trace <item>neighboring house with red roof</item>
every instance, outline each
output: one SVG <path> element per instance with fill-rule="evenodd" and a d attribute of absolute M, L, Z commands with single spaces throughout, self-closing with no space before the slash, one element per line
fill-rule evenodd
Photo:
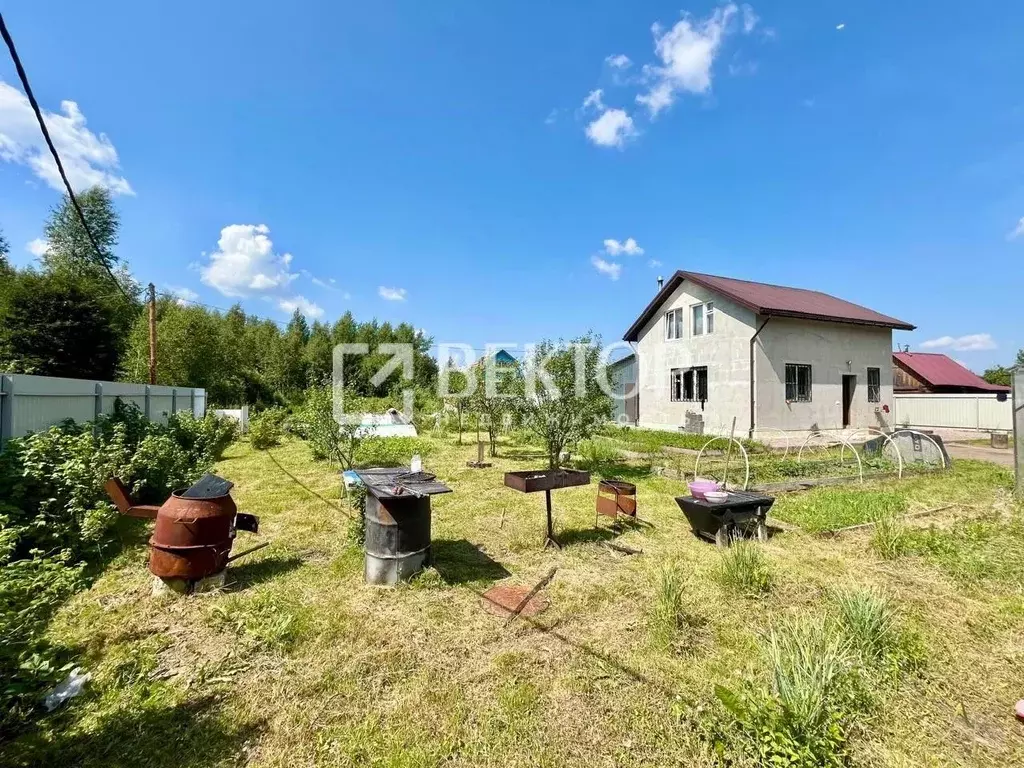
<path fill-rule="evenodd" d="M 989 383 L 956 361 L 941 353 L 907 352 L 893 353 L 894 371 L 893 387 L 896 393 L 962 394 L 981 393 L 1009 393 L 1010 387 Z"/>
<path fill-rule="evenodd" d="M 892 407 L 892 330 L 914 330 L 912 324 L 819 291 L 773 285 L 679 270 L 661 288 L 623 336 L 637 350 L 637 423 L 643 427 L 728 434 L 735 418 L 736 434 L 770 437 L 773 430 L 800 432 L 840 427 L 888 426 Z"/>

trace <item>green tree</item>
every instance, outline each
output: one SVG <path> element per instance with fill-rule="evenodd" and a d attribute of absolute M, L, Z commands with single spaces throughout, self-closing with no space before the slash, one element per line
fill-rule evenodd
<path fill-rule="evenodd" d="M 987 382 L 994 385 L 1010 386 L 1011 378 L 1011 369 L 1000 365 L 986 369 L 981 377 Z"/>
<path fill-rule="evenodd" d="M 4 279 L 7 286 L 0 317 L 0 367 L 10 371 L 40 375 L 109 380 L 116 374 L 120 346 L 109 309 L 69 276 L 57 274 L 41 274 L 33 270 L 24 270 Z"/>
<path fill-rule="evenodd" d="M 455 367 L 453 360 L 449 359 L 441 372 L 441 385 L 445 404 L 455 409 L 458 421 L 458 444 L 462 445 L 463 419 L 469 403 L 468 378 L 466 373 Z"/>
<path fill-rule="evenodd" d="M 468 408 L 476 417 L 478 426 L 482 423 L 488 434 L 491 457 L 497 456 L 497 437 L 506 416 L 519 417 L 525 410 L 525 388 L 522 370 L 519 362 L 499 363 L 492 357 L 477 362 L 473 367 L 472 371 L 477 380 L 476 388 L 468 399 Z"/>
<path fill-rule="evenodd" d="M 63 271 L 80 274 L 95 274 L 97 268 L 115 270 L 121 262 L 114 251 L 119 237 L 120 218 L 107 189 L 97 186 L 80 193 L 76 196 L 99 250 L 97 254 L 70 199 L 66 195 L 60 204 L 53 208 L 44 227 L 48 248 L 41 260 L 45 269 L 52 272 Z"/>
<path fill-rule="evenodd" d="M 333 365 L 333 346 L 330 329 L 323 323 L 316 321 L 312 327 L 306 347 L 305 354 L 309 380 L 318 385 L 331 380 Z"/>
<path fill-rule="evenodd" d="M 73 205 L 67 196 L 52 209 L 44 226 L 48 247 L 41 259 L 44 272 L 68 277 L 76 281 L 83 291 L 91 294 L 107 308 L 116 335 L 118 356 L 124 352 L 135 322 L 141 311 L 141 286 L 132 276 L 128 267 L 115 253 L 119 235 L 120 217 L 107 190 L 101 187 L 94 187 L 76 195 L 99 249 L 99 255 L 94 249 Z"/>
<path fill-rule="evenodd" d="M 612 399 L 599 386 L 600 351 L 600 339 L 588 334 L 574 340 L 567 345 L 545 341 L 537 346 L 531 359 L 527 362 L 523 403 L 525 424 L 541 439 L 547 449 L 550 469 L 558 469 L 564 449 L 574 447 L 579 441 L 590 438 L 602 424 L 612 416 Z"/>
<path fill-rule="evenodd" d="M 9 243 L 0 231 L 0 275 L 9 273 L 11 269 L 8 258 L 9 250 Z"/>

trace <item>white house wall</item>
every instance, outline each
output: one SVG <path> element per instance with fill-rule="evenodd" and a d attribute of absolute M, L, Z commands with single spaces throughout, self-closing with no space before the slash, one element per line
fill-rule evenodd
<path fill-rule="evenodd" d="M 755 353 L 757 430 L 809 431 L 816 429 L 836 429 L 842 427 L 842 374 L 857 375 L 851 410 L 851 427 L 884 427 L 893 423 L 892 331 L 886 328 L 772 317 L 759 335 Z M 812 401 L 787 403 L 785 396 L 785 366 L 788 362 L 812 365 Z M 880 368 L 881 403 L 869 403 L 867 389 L 867 367 Z"/>
<path fill-rule="evenodd" d="M 737 417 L 737 433 L 745 432 L 749 421 L 749 340 L 753 332 L 753 312 L 688 281 L 684 281 L 662 305 L 640 333 L 638 343 L 639 423 L 640 427 L 677 430 L 685 425 L 687 411 L 704 415 L 705 432 L 728 433 L 733 416 Z M 687 369 L 693 366 L 708 366 L 708 400 L 702 405 L 698 402 L 672 402 L 670 398 L 670 371 L 675 368 Z M 691 306 L 708 301 L 715 302 L 715 328 L 713 333 L 693 337 Z M 676 308 L 683 308 L 683 338 L 670 340 L 665 339 L 665 313 Z"/>

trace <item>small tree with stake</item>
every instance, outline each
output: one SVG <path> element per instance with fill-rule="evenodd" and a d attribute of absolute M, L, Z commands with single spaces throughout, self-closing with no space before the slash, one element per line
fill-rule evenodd
<path fill-rule="evenodd" d="M 523 411 L 525 389 L 522 369 L 518 362 L 499 362 L 492 357 L 478 362 L 472 368 L 477 380 L 477 386 L 468 400 L 468 407 L 475 414 L 478 426 L 482 418 L 490 441 L 490 456 L 497 456 L 496 445 L 497 435 L 505 415 L 515 416 Z"/>
<path fill-rule="evenodd" d="M 537 346 L 527 367 L 523 405 L 526 426 L 539 437 L 546 447 L 550 469 L 559 469 L 564 449 L 574 447 L 579 441 L 590 438 L 604 422 L 612 417 L 612 399 L 599 386 L 599 369 L 601 365 L 600 339 L 588 333 L 566 345 L 546 340 Z"/>

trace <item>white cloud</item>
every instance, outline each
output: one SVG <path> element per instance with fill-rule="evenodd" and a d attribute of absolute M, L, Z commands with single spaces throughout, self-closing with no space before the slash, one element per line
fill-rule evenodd
<path fill-rule="evenodd" d="M 300 295 L 296 295 L 289 298 L 280 299 L 277 306 L 286 313 L 291 314 L 297 309 L 307 318 L 318 319 L 324 315 L 324 310 L 319 306 Z"/>
<path fill-rule="evenodd" d="M 598 111 L 601 111 L 605 109 L 602 99 L 603 97 L 603 89 L 595 89 L 589 93 L 582 103 L 582 108 L 585 110 L 592 108 Z"/>
<path fill-rule="evenodd" d="M 602 115 L 589 124 L 586 129 L 586 135 L 595 145 L 621 148 L 628 140 L 636 135 L 636 131 L 633 120 L 623 109 L 606 109 Z"/>
<path fill-rule="evenodd" d="M 180 287 L 168 285 L 165 292 L 177 297 L 176 303 L 180 306 L 187 306 L 188 303 L 196 301 L 199 297 L 198 293 L 185 287 Z"/>
<path fill-rule="evenodd" d="M 631 255 L 643 255 L 644 249 L 640 247 L 635 239 L 630 237 L 621 242 L 614 239 L 605 239 L 603 243 L 606 253 L 612 256 L 617 256 L 622 254 Z"/>
<path fill-rule="evenodd" d="M 651 268 L 655 268 L 659 267 L 663 265 L 661 261 L 654 259 L 650 259 L 647 265 Z"/>
<path fill-rule="evenodd" d="M 842 30 L 845 28 L 846 24 L 845 23 L 841 23 L 836 25 L 836 30 Z"/>
<path fill-rule="evenodd" d="M 334 279 L 329 279 L 328 282 L 314 276 L 311 278 L 311 282 L 315 285 L 330 290 L 337 290 Z"/>
<path fill-rule="evenodd" d="M 128 180 L 119 175 L 120 166 L 116 148 L 105 134 L 96 135 L 86 127 L 87 120 L 75 101 L 61 101 L 61 112 L 55 113 L 42 110 L 43 116 L 73 188 L 78 191 L 94 186 L 103 186 L 116 195 L 134 195 Z M 35 175 L 54 189 L 63 192 L 64 187 L 27 98 L 21 91 L 0 80 L 0 159 L 28 167 Z"/>
<path fill-rule="evenodd" d="M 599 273 L 606 275 L 612 280 L 618 280 L 621 272 L 621 265 L 616 263 L 606 261 L 597 255 L 591 256 L 591 263 Z"/>
<path fill-rule="evenodd" d="M 549 113 L 545 119 L 544 122 L 545 125 L 551 125 L 557 122 L 559 114 L 559 110 L 557 108 L 553 108 Z"/>
<path fill-rule="evenodd" d="M 49 243 L 45 238 L 36 238 L 26 244 L 26 249 L 36 257 L 41 257 L 48 251 Z"/>
<path fill-rule="evenodd" d="M 200 267 L 201 279 L 203 283 L 214 288 L 225 296 L 243 297 L 255 294 L 278 293 L 289 285 L 298 275 L 289 271 L 289 266 L 292 260 L 291 254 L 277 254 L 269 237 L 269 228 L 264 224 L 235 224 L 224 227 L 221 231 L 217 250 L 209 255 L 209 263 Z"/>
<path fill-rule="evenodd" d="M 605 61 L 611 68 L 622 70 L 627 69 L 632 65 L 632 61 L 624 54 L 618 54 L 614 55 L 610 55 L 606 57 Z"/>
<path fill-rule="evenodd" d="M 673 104 L 678 92 L 683 91 L 698 94 L 705 94 L 711 89 L 713 64 L 725 37 L 736 26 L 731 23 L 741 11 L 733 2 L 715 9 L 707 19 L 699 20 L 687 15 L 666 32 L 657 22 L 652 27 L 656 53 L 662 65 L 645 65 L 644 72 L 651 83 L 647 93 L 638 95 L 635 100 L 647 108 L 652 118 Z M 752 32 L 759 19 L 748 4 L 742 7 L 742 28 L 745 33 Z"/>
<path fill-rule="evenodd" d="M 920 346 L 924 349 L 942 349 L 946 348 L 956 351 L 981 351 L 997 349 L 997 344 L 989 333 L 963 335 L 959 337 L 945 336 L 922 342 Z"/>
<path fill-rule="evenodd" d="M 1012 240 L 1022 236 L 1024 236 L 1024 217 L 1021 217 L 1016 226 L 1007 236 L 1007 240 Z"/>
<path fill-rule="evenodd" d="M 403 288 L 399 288 L 380 286 L 378 289 L 379 296 L 384 299 L 390 301 L 404 301 L 407 296 L 407 291 Z"/>

